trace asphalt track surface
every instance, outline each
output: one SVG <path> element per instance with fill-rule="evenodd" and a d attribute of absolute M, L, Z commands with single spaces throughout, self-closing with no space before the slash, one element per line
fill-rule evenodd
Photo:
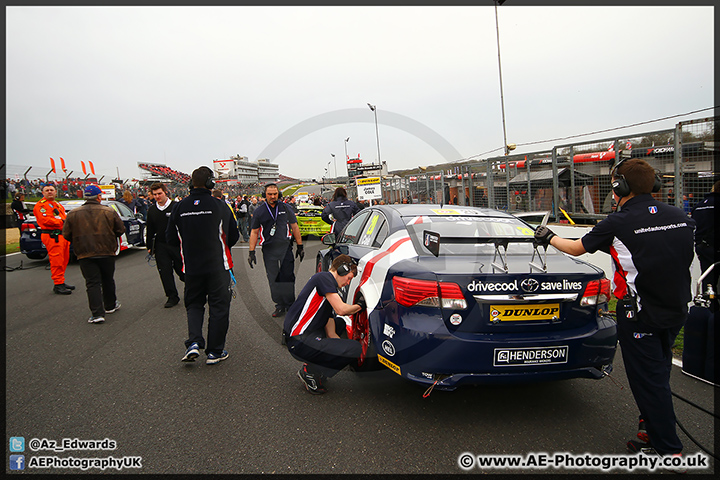
<path fill-rule="evenodd" d="M 270 317 L 273 310 L 261 257 L 252 271 L 247 264 L 247 243 L 233 248 L 238 294 L 231 307 L 231 322 L 226 345 L 231 357 L 218 365 L 206 366 L 203 355 L 194 364 L 181 363 L 187 331 L 184 307 L 162 308 L 165 301 L 156 268 L 148 265 L 144 248 L 123 252 L 117 260 L 115 278 L 122 308 L 109 316 L 104 324 L 88 324 L 89 310 L 78 263 L 69 264 L 66 281 L 78 287 L 71 296 L 53 295 L 47 261 L 32 261 L 18 254 L 5 257 L 6 267 L 22 269 L 6 272 L 6 449 L 10 437 L 46 439 L 115 440 L 115 451 L 24 451 L 28 463 L 35 456 L 76 457 L 142 457 L 142 469 L 127 469 L 121 473 L 246 474 L 466 474 L 458 465 L 459 455 L 526 455 L 531 452 L 612 455 L 625 455 L 625 442 L 636 434 L 637 412 L 618 352 L 612 377 L 597 381 L 581 379 L 536 384 L 465 387 L 452 392 L 435 391 L 423 399 L 425 389 L 386 370 L 361 375 L 345 370 L 329 381 L 329 393 L 317 397 L 307 393 L 296 375 L 299 365 L 280 344 L 281 320 Z M 715 420 L 709 415 L 675 398 L 678 419 L 700 443 L 714 451 Z M 714 412 L 714 387 L 683 375 L 678 367 L 673 367 L 673 391 Z M 313 236 L 306 244 L 306 260 L 297 268 L 296 292 L 313 273 L 314 259 L 322 244 Z M 597 469 L 496 469 L 473 467 L 467 473 L 603 473 Z M 6 473 L 101 473 L 98 469 L 58 468 L 11 471 L 7 463 Z M 701 450 L 680 431 L 686 456 Z M 689 474 L 714 473 L 714 459 L 707 470 L 692 470 Z"/>

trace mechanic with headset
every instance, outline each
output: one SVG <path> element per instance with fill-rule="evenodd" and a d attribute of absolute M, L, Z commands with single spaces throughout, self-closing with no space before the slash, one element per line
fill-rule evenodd
<path fill-rule="evenodd" d="M 304 259 L 304 248 L 296 217 L 291 207 L 287 204 L 280 201 L 280 193 L 277 184 L 271 183 L 265 186 L 264 191 L 265 203 L 257 207 L 253 214 L 249 244 L 249 250 L 248 263 L 252 269 L 257 262 L 255 249 L 257 245 L 262 246 L 264 264 L 272 298 L 276 310 L 272 313 L 272 317 L 282 317 L 295 300 L 295 285 L 294 262 L 292 254 L 292 238 L 297 242 L 296 258 Z"/>
<path fill-rule="evenodd" d="M 575 240 L 562 238 L 543 226 L 537 228 L 535 238 L 544 245 L 549 244 L 566 253 L 576 256 L 601 250 L 612 255 L 613 293 L 618 299 L 617 307 L 618 337 L 628 381 L 640 413 L 639 431 L 637 436 L 642 442 L 633 439 L 627 442 L 629 452 L 655 452 L 661 455 L 679 454 L 683 446 L 676 432 L 676 423 L 669 380 L 672 364 L 672 345 L 688 315 L 688 303 L 691 299 L 691 279 L 690 268 L 693 258 L 693 241 L 695 222 L 680 209 L 654 199 L 650 193 L 660 191 L 661 182 L 652 167 L 642 159 L 620 160 L 611 172 L 613 194 L 618 205 L 617 212 L 610 214 L 583 237 Z"/>
<path fill-rule="evenodd" d="M 327 390 L 323 382 L 360 357 L 362 349 L 359 341 L 340 338 L 339 333 L 345 330 L 345 322 L 334 315 L 351 315 L 367 307 L 362 302 L 354 305 L 345 304 L 338 293 L 338 289 L 348 285 L 357 272 L 357 267 L 348 255 L 340 255 L 333 262 L 329 271 L 315 273 L 303 288 L 297 299 L 290 308 L 284 321 L 283 334 L 286 339 L 289 352 L 298 360 L 305 362 L 297 373 L 310 394 L 324 394 Z"/>
<path fill-rule="evenodd" d="M 185 342 L 186 351 L 182 362 L 194 362 L 199 355 L 199 350 L 204 348 L 207 355 L 206 365 L 216 364 L 228 358 L 228 352 L 224 349 L 229 324 L 229 313 L 232 294 L 233 264 L 231 248 L 239 239 L 239 234 L 233 214 L 225 202 L 212 196 L 211 191 L 214 186 L 213 172 L 209 167 L 201 166 L 192 172 L 190 194 L 172 210 L 168 222 L 166 234 L 168 245 L 180 245 L 185 278 L 184 300 L 188 325 L 188 338 Z M 203 327 L 205 303 L 209 306 L 207 345 L 203 336 Z"/>

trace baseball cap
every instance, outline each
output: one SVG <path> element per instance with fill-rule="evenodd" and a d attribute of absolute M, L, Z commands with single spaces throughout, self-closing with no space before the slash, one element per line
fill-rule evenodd
<path fill-rule="evenodd" d="M 84 192 L 84 196 L 88 197 L 90 196 L 94 196 L 101 195 L 102 191 L 98 186 L 94 185 L 89 185 L 85 187 Z"/>

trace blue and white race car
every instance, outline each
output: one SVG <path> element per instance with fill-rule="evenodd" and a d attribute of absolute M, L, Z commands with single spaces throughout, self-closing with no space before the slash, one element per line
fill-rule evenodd
<path fill-rule="evenodd" d="M 326 234 L 322 242 L 331 248 L 321 250 L 317 258 L 317 271 L 327 270 L 333 259 L 345 253 L 358 262 L 358 274 L 343 293 L 349 304 L 364 296 L 368 309 L 348 319 L 348 336 L 363 343 L 363 356 L 357 363 L 361 369 L 382 364 L 405 378 L 440 389 L 451 390 L 462 384 L 498 382 L 521 382 L 575 378 L 601 378 L 611 371 L 617 343 L 616 323 L 609 315 L 610 283 L 600 268 L 535 243 L 533 227 L 512 215 L 486 208 L 427 205 L 388 205 L 366 208 L 356 215 L 339 234 Z"/>

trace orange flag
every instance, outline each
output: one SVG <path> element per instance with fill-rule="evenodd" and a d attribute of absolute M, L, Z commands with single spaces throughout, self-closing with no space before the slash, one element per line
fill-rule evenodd
<path fill-rule="evenodd" d="M 64 159 L 61 157 L 59 157 L 61 161 L 61 168 L 64 173 L 67 170 L 65 164 Z"/>
<path fill-rule="evenodd" d="M 56 173 L 56 169 L 54 160 L 51 156 L 50 158 L 51 164 L 51 168 L 53 173 Z"/>
<path fill-rule="evenodd" d="M 86 167 L 84 161 L 81 161 L 82 170 L 84 175 L 87 175 L 86 171 Z"/>
<path fill-rule="evenodd" d="M 94 165 L 93 165 L 92 161 L 89 160 L 88 162 L 91 170 L 92 174 L 95 175 Z"/>

